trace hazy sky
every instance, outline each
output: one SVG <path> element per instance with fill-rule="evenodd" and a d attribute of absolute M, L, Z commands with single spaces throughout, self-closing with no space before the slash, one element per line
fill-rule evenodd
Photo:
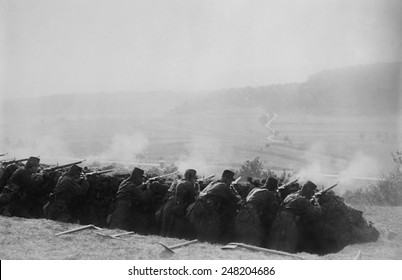
<path fill-rule="evenodd" d="M 154 0 L 56 0 L 0 0 L 1 39 L 0 50 L 0 74 L 1 92 L 6 98 L 77 92 L 102 92 L 164 89 L 173 90 L 190 90 L 265 85 L 276 83 L 304 81 L 309 74 L 325 69 L 353 65 L 400 60 L 402 45 L 402 1 L 381 0 L 287 1 L 253 0 Z"/>

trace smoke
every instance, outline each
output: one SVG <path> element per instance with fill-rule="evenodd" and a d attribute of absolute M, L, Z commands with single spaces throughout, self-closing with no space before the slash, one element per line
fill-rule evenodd
<path fill-rule="evenodd" d="M 380 166 L 378 162 L 375 158 L 360 151 L 358 151 L 347 160 L 343 159 L 336 159 L 331 161 L 326 157 L 321 154 L 325 151 L 325 146 L 319 142 L 314 144 L 311 148 L 305 155 L 308 162 L 312 163 L 300 170 L 296 176 L 300 178 L 300 181 L 310 180 L 319 186 L 322 185 L 327 187 L 337 182 L 339 182 L 336 192 L 341 193 L 347 190 L 352 190 L 364 185 L 372 184 L 376 181 L 380 180 Z"/>
<path fill-rule="evenodd" d="M 366 179 L 369 180 L 377 178 L 381 176 L 379 173 L 379 164 L 376 159 L 367 155 L 360 151 L 352 157 L 353 158 L 349 164 L 346 169 L 342 170 L 339 174 L 339 180 L 341 184 L 346 185 L 351 185 L 356 178 Z"/>
<path fill-rule="evenodd" d="M 110 146 L 107 150 L 103 152 L 98 156 L 94 156 L 92 160 L 116 161 L 117 162 L 132 162 L 142 153 L 146 150 L 149 144 L 149 140 L 144 134 L 140 133 L 135 133 L 133 134 L 118 134 L 114 135 L 111 141 Z"/>
<path fill-rule="evenodd" d="M 185 145 L 186 150 L 189 151 L 188 154 L 182 154 L 179 159 L 175 164 L 178 168 L 180 172 L 184 173 L 185 169 L 193 169 L 197 170 L 197 174 L 200 176 L 204 175 L 207 176 L 218 171 L 218 166 L 211 164 L 211 159 L 221 154 L 222 148 L 222 144 L 215 139 L 208 137 L 198 137 L 193 139 L 189 143 Z"/>
<path fill-rule="evenodd" d="M 42 163 L 54 163 L 55 161 L 59 163 L 64 163 L 72 158 L 71 154 L 72 154 L 66 142 L 59 136 L 57 131 L 53 131 L 52 133 L 42 134 L 39 130 L 38 132 L 21 129 L 21 133 L 13 133 L 12 131 L 8 131 L 7 135 L 1 139 L 1 146 L 4 151 L 8 153 L 7 156 L 1 159 L 14 159 L 26 158 L 32 156 L 40 157 Z"/>

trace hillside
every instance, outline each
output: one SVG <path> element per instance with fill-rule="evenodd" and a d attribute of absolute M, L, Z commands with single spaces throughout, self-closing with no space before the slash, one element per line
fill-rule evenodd
<path fill-rule="evenodd" d="M 125 92 L 59 95 L 6 101 L 3 105 L 3 117 L 17 117 L 23 115 L 42 118 L 113 118 L 117 117 L 134 118 L 141 118 L 168 113 L 184 113 L 235 107 L 247 108 L 251 110 L 258 108 L 268 111 L 283 113 L 291 112 L 295 114 L 321 114 L 382 115 L 393 115 L 398 113 L 402 101 L 399 100 L 401 79 L 401 62 L 395 62 L 351 67 L 321 71 L 313 75 L 304 83 L 294 83 L 256 87 L 233 88 L 201 92 L 177 92 L 165 91 L 143 92 Z"/>
<path fill-rule="evenodd" d="M 252 109 L 259 108 L 269 112 L 316 115 L 363 115 L 367 116 L 378 115 L 395 115 L 399 113 L 402 106 L 402 98 L 400 100 L 402 75 L 401 62 L 366 65 L 321 71 L 313 75 L 304 83 L 294 83 L 257 87 L 235 88 L 211 92 L 206 96 L 192 103 L 185 103 L 178 107 L 175 112 L 186 112 L 213 109 L 227 108 L 232 106 Z"/>

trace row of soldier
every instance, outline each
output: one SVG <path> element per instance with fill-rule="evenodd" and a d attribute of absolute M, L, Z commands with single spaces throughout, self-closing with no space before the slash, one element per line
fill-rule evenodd
<path fill-rule="evenodd" d="M 172 182 L 156 177 L 149 180 L 142 169 L 136 167 L 127 178 L 112 176 L 85 176 L 82 168 L 75 164 L 70 167 L 67 172 L 38 172 L 40 158 L 30 157 L 25 164 L 17 169 L 6 167 L 0 179 L 1 184 L 0 207 L 3 215 L 40 218 L 45 218 L 65 222 L 91 223 L 99 226 L 118 228 L 143 234 L 159 234 L 165 237 L 174 237 L 188 239 L 195 238 L 213 243 L 224 243 L 235 241 L 291 252 L 304 251 L 311 251 L 308 244 L 318 243 L 311 239 L 318 235 L 314 230 L 314 224 L 322 215 L 322 211 L 316 185 L 309 181 L 300 185 L 294 182 L 278 188 L 278 181 L 274 178 L 269 178 L 260 184 L 249 180 L 248 184 L 240 184 L 231 170 L 225 170 L 219 180 L 201 180 L 197 178 L 197 170 L 187 169 L 182 178 L 177 178 Z"/>

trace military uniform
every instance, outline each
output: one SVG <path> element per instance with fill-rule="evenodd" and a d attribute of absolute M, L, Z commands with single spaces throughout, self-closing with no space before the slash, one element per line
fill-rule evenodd
<path fill-rule="evenodd" d="M 82 169 L 74 165 L 73 165 L 68 172 L 60 177 L 57 183 L 53 192 L 50 196 L 49 203 L 44 207 L 45 215 L 48 219 L 56 220 L 63 222 L 76 222 L 80 219 L 76 211 L 77 207 L 76 203 L 80 198 L 84 197 L 87 193 L 89 186 L 88 181 L 81 179 L 77 179 L 75 174 L 80 173 Z"/>
<path fill-rule="evenodd" d="M 43 177 L 31 169 L 31 167 L 35 166 L 39 166 L 39 158 L 32 157 L 28 159 L 26 166 L 18 168 L 12 175 L 9 180 L 7 184 L 0 195 L 0 202 L 3 204 L 4 210 L 3 214 L 9 216 L 16 216 L 28 218 L 31 218 L 26 203 L 28 201 L 28 197 L 34 194 L 39 191 L 39 187 L 43 182 Z"/>
<path fill-rule="evenodd" d="M 146 214 L 148 205 L 147 204 L 149 200 L 149 193 L 146 188 L 142 183 L 143 170 L 137 168 L 133 170 L 132 175 L 121 183 L 117 192 L 115 209 L 111 217 L 110 228 L 118 228 L 126 230 L 133 231 L 140 233 L 147 233 L 147 229 L 151 222 L 146 219 Z"/>
<path fill-rule="evenodd" d="M 161 212 L 162 216 L 161 235 L 168 237 L 185 238 L 190 239 L 194 237 L 194 231 L 190 223 L 186 217 L 186 210 L 189 205 L 194 202 L 197 195 L 197 193 L 194 182 L 187 179 L 182 179 L 172 184 L 170 191 L 170 196 L 167 201 L 164 205 Z"/>
<path fill-rule="evenodd" d="M 311 196 L 306 196 L 303 192 L 303 187 L 302 190 L 296 193 L 291 194 L 286 197 L 281 206 L 282 209 L 273 223 L 271 233 L 270 247 L 274 249 L 290 252 L 297 252 L 301 250 L 301 244 L 303 243 L 303 239 L 306 237 L 305 233 L 306 225 L 315 219 L 319 218 L 321 215 L 321 206 L 317 203 L 312 203 L 310 200 Z"/>
<path fill-rule="evenodd" d="M 235 225 L 235 235 L 237 241 L 263 247 L 266 247 L 266 240 L 268 239 L 272 223 L 279 209 L 279 203 L 275 195 L 275 193 L 265 188 L 254 188 L 249 194 L 246 199 L 246 204 L 242 206 L 237 215 Z"/>
<path fill-rule="evenodd" d="M 231 172 L 231 180 L 224 179 L 225 170 L 222 179 L 211 183 L 203 190 L 197 198 L 194 204 L 190 205 L 188 211 L 188 218 L 195 228 L 197 235 L 197 239 L 201 241 L 207 241 L 212 243 L 223 242 L 221 243 L 229 242 L 232 238 L 234 226 L 234 221 L 237 210 L 240 206 L 241 198 L 230 184 L 233 179 L 234 172 Z"/>

